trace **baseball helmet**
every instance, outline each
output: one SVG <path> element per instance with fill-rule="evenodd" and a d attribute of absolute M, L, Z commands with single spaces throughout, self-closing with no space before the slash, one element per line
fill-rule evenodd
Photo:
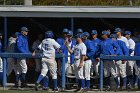
<path fill-rule="evenodd" d="M 80 33 L 76 35 L 76 38 L 83 38 L 83 34 L 80 34 Z"/>
<path fill-rule="evenodd" d="M 48 38 L 53 38 L 54 36 L 53 32 L 52 31 L 49 31 L 45 32 L 45 37 Z"/>
<path fill-rule="evenodd" d="M 117 38 L 117 35 L 116 34 L 112 34 L 111 33 L 110 38 Z"/>

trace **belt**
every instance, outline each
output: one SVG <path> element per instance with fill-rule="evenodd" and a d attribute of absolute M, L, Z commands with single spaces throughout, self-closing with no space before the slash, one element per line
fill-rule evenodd
<path fill-rule="evenodd" d="M 80 58 L 78 59 L 79 58 L 74 58 L 74 61 L 80 60 Z"/>

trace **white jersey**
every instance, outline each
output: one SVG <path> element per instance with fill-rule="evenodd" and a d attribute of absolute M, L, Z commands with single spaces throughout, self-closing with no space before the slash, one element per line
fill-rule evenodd
<path fill-rule="evenodd" d="M 39 49 L 43 51 L 43 56 L 49 58 L 55 58 L 55 49 L 61 48 L 60 47 L 60 46 L 54 39 L 48 38 L 46 40 L 45 38 L 39 46 Z"/>
<path fill-rule="evenodd" d="M 86 47 L 84 43 L 79 43 L 81 44 L 77 44 L 73 49 L 74 53 L 74 58 L 76 59 L 80 59 L 82 55 L 86 55 L 87 48 Z"/>
<path fill-rule="evenodd" d="M 127 38 L 123 36 L 119 37 L 121 38 L 117 38 L 117 40 L 121 40 L 121 41 L 125 42 L 125 43 L 127 47 L 128 48 L 129 48 L 129 44 Z"/>
<path fill-rule="evenodd" d="M 132 41 L 131 37 L 129 40 L 128 38 L 129 48 L 130 49 L 134 50 L 135 49 L 135 43 L 133 39 Z M 134 56 L 134 51 L 130 54 L 130 56 Z"/>
<path fill-rule="evenodd" d="M 37 50 L 38 47 L 41 43 L 41 41 L 37 40 L 33 43 L 32 48 L 33 51 L 34 49 L 37 53 L 41 53 L 41 51 Z"/>

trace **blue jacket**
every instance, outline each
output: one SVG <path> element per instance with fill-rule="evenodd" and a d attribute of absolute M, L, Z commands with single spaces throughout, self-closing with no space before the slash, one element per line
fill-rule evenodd
<path fill-rule="evenodd" d="M 99 45 L 101 41 L 101 40 L 97 38 L 97 39 L 94 40 L 94 39 L 91 41 L 93 46 L 95 47 L 95 58 L 98 57 L 99 53 Z"/>
<path fill-rule="evenodd" d="M 62 47 L 60 48 L 65 55 L 65 61 L 67 64 L 68 58 L 68 50 L 65 44 L 64 45 L 65 39 L 63 38 L 58 38 L 57 41 L 60 45 Z M 70 57 L 70 64 L 73 64 L 74 62 L 74 54 L 71 54 Z M 76 42 L 73 38 L 72 40 L 71 49 L 76 45 Z"/>
<path fill-rule="evenodd" d="M 87 50 L 86 56 L 89 57 L 93 62 L 93 57 L 94 59 L 96 49 L 95 46 L 93 46 L 91 41 L 88 39 L 84 41 L 85 46 L 86 44 Z"/>
<path fill-rule="evenodd" d="M 138 42 L 135 47 L 135 54 L 136 56 L 140 56 L 140 42 Z M 140 60 L 137 60 L 136 62 L 137 66 L 139 66 L 140 68 Z"/>
<path fill-rule="evenodd" d="M 109 38 L 106 39 L 100 42 L 99 47 L 100 54 L 105 55 L 119 55 L 120 49 L 119 45 L 111 39 Z M 115 50 L 114 51 L 114 49 L 115 49 Z"/>
<path fill-rule="evenodd" d="M 25 36 L 21 34 L 20 34 L 17 39 L 16 42 L 16 50 L 14 50 L 18 53 L 30 53 L 29 49 L 27 36 Z"/>
<path fill-rule="evenodd" d="M 117 41 L 113 41 L 115 42 L 120 46 L 120 50 L 119 55 L 123 55 L 128 56 L 129 54 L 129 50 L 126 45 L 125 42 L 124 42 L 120 40 L 115 40 Z"/>

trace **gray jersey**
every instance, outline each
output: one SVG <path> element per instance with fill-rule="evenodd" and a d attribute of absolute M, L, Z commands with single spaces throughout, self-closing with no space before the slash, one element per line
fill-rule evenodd
<path fill-rule="evenodd" d="M 55 49 L 61 48 L 60 47 L 60 46 L 54 39 L 48 38 L 46 40 L 45 38 L 39 46 L 39 49 L 43 51 L 43 56 L 44 56 L 48 58 L 55 58 Z"/>
<path fill-rule="evenodd" d="M 84 43 L 79 43 L 81 44 L 77 44 L 74 48 L 73 50 L 74 52 L 74 56 L 76 59 L 80 59 L 82 55 L 86 55 L 87 48 L 86 47 Z"/>

